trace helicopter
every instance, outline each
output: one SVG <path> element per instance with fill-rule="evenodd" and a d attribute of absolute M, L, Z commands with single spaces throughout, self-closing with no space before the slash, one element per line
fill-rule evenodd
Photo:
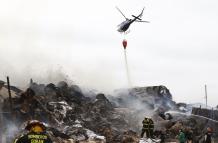
<path fill-rule="evenodd" d="M 121 33 L 126 33 L 126 32 L 130 26 L 133 22 L 142 22 L 149 23 L 149 21 L 142 21 L 141 17 L 142 17 L 144 9 L 144 7 L 142 11 L 138 16 L 132 15 L 133 19 L 128 19 L 117 6 L 116 8 L 123 16 L 126 20 L 124 21 L 120 24 L 117 26 L 119 27 L 117 31 Z"/>

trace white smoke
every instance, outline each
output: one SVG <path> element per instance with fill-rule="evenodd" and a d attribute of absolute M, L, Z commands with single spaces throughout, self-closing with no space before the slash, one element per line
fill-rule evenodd
<path fill-rule="evenodd" d="M 155 107 L 152 105 L 155 105 L 153 97 L 149 96 L 146 98 L 139 98 L 134 95 L 132 95 L 130 91 L 132 89 L 121 89 L 123 90 L 118 90 L 114 92 L 115 99 L 112 99 L 108 98 L 113 102 L 115 102 L 118 107 L 122 107 L 120 109 L 125 116 L 124 117 L 128 122 L 130 125 L 130 129 L 131 129 L 139 133 L 141 130 L 142 126 L 142 122 L 145 117 L 149 117 L 151 118 L 156 114 L 155 111 Z M 116 98 L 123 100 L 121 102 L 117 102 Z M 126 108 L 122 109 L 124 107 Z M 142 93 L 145 94 L 147 93 Z"/>
<path fill-rule="evenodd" d="M 1 127 L 0 130 L 1 136 L 0 134 L 1 139 L 0 137 L 0 142 L 4 143 L 8 142 L 12 142 L 14 140 L 14 136 L 15 137 L 20 133 L 17 126 L 16 127 L 15 122 L 9 121 L 4 118 L 4 115 L 8 114 L 8 115 L 11 113 L 5 113 L 1 111 L 1 108 L 0 110 L 0 123 Z"/>

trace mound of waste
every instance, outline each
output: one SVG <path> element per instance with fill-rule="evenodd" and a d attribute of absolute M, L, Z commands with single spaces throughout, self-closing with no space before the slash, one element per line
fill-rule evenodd
<path fill-rule="evenodd" d="M 142 126 L 142 121 L 146 115 L 150 117 L 155 121 L 155 136 L 160 139 L 164 140 L 175 140 L 178 133 L 179 129 L 184 129 L 188 133 L 192 133 L 193 138 L 200 140 L 203 136 L 202 131 L 205 131 L 207 126 L 217 126 L 217 121 L 205 118 L 195 115 L 189 115 L 180 110 L 180 104 L 175 103 L 169 90 L 164 86 L 139 87 L 128 89 L 121 89 L 114 91 L 113 95 L 105 95 L 101 93 L 86 92 L 82 91 L 80 87 L 76 85 L 69 85 L 63 81 L 56 84 L 51 83 L 46 85 L 43 84 L 31 83 L 29 87 L 26 91 L 19 90 L 15 87 L 11 89 L 13 93 L 12 100 L 12 113 L 10 110 L 10 102 L 6 90 L 7 86 L 0 86 L 1 107 L 3 118 L 0 119 L 0 123 L 1 127 L 0 132 L 3 132 L 7 142 L 9 142 L 18 135 L 25 132 L 23 128 L 26 122 L 32 119 L 36 119 L 47 123 L 48 128 L 48 132 L 52 139 L 56 143 L 74 143 L 78 142 L 83 143 L 133 143 L 146 142 L 139 137 Z M 213 130 L 217 133 L 217 128 Z M 3 88 L 5 92 L 1 92 Z"/>

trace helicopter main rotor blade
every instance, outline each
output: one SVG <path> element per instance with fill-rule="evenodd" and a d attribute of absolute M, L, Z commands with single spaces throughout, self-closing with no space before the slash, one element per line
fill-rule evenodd
<path fill-rule="evenodd" d="M 129 19 L 127 18 L 126 17 L 118 7 L 116 5 L 116 9 L 126 18 L 124 19 Z"/>

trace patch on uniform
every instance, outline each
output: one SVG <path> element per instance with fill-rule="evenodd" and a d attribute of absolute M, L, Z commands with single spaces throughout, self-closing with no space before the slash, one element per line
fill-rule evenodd
<path fill-rule="evenodd" d="M 28 139 L 41 139 L 46 140 L 48 137 L 45 135 L 28 135 Z"/>
<path fill-rule="evenodd" d="M 36 139 L 31 139 L 31 143 L 44 143 L 44 140 Z"/>

